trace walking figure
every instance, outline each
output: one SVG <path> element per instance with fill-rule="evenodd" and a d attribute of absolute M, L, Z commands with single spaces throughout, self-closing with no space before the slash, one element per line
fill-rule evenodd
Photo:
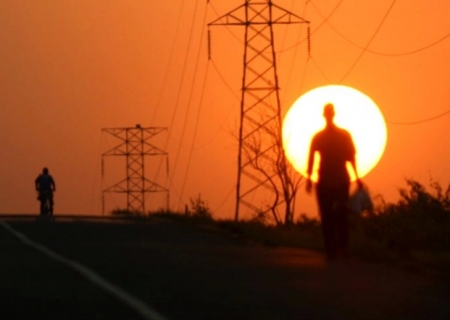
<path fill-rule="evenodd" d="M 328 103 L 323 110 L 323 115 L 326 121 L 326 127 L 314 136 L 310 146 L 308 162 L 306 190 L 309 194 L 312 189 L 312 185 L 311 176 L 314 164 L 314 158 L 316 151 L 320 156 L 320 163 L 318 171 L 318 181 L 316 187 L 316 193 L 321 221 L 326 253 L 329 260 L 335 260 L 339 255 L 344 256 L 348 255 L 349 234 L 348 217 L 348 205 L 350 186 L 350 178 L 346 165 L 348 161 L 353 169 L 358 183 L 358 187 L 362 188 L 362 183 L 359 179 L 356 167 L 355 152 L 355 147 L 351 136 L 349 132 L 336 126 L 333 121 L 335 114 L 334 106 Z"/>
<path fill-rule="evenodd" d="M 43 168 L 42 174 L 37 177 L 35 181 L 35 187 L 38 194 L 38 199 L 40 202 L 40 215 L 42 216 L 47 214 L 49 215 L 53 215 L 53 207 L 54 203 L 53 198 L 53 193 L 56 189 L 55 183 L 53 177 L 49 174 L 49 170 L 47 168 Z M 47 208 L 47 203 L 48 205 L 48 211 Z"/>

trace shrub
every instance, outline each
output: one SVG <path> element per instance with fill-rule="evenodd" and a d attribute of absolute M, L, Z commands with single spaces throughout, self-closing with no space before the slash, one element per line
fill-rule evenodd
<path fill-rule="evenodd" d="M 363 223 L 367 236 L 373 239 L 382 240 L 390 247 L 423 250 L 446 250 L 450 249 L 450 185 L 444 193 L 441 186 L 435 181 L 430 182 L 431 191 L 427 190 L 423 185 L 412 179 L 406 180 L 408 189 L 400 189 L 400 199 L 395 203 L 391 204 L 387 204 L 383 201 L 375 209 L 375 214 L 367 217 L 363 219 Z"/>
<path fill-rule="evenodd" d="M 202 199 L 200 194 L 195 198 L 190 198 L 190 203 L 191 207 L 190 214 L 195 217 L 212 219 L 212 214 L 210 209 L 207 203 Z"/>

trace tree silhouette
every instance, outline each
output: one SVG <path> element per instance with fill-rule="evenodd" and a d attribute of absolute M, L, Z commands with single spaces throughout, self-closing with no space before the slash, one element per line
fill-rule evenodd
<path fill-rule="evenodd" d="M 269 220 L 278 225 L 283 223 L 286 225 L 292 224 L 294 220 L 295 204 L 296 195 L 302 178 L 288 162 L 285 153 L 282 140 L 281 122 L 272 121 L 270 126 L 266 125 L 249 139 L 243 146 L 243 153 L 246 160 L 250 162 L 252 168 L 261 174 L 267 184 L 274 192 L 274 197 L 266 208 L 261 208 L 254 218 L 266 221 Z M 272 145 L 271 150 L 263 150 L 266 145 Z M 261 123 L 265 122 L 264 115 L 261 115 Z"/>

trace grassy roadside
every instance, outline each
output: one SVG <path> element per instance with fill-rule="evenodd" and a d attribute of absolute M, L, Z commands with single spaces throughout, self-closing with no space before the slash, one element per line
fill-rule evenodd
<path fill-rule="evenodd" d="M 446 281 L 450 281 L 450 250 L 415 249 L 396 242 L 389 232 L 374 234 L 373 230 L 374 220 L 366 219 L 351 217 L 350 222 L 350 255 L 367 262 L 387 264 L 417 273 L 423 274 Z M 160 213 L 151 215 L 156 218 L 168 219 L 201 226 L 236 237 L 270 247 L 285 247 L 304 248 L 323 252 L 323 243 L 321 227 L 319 221 L 308 219 L 300 221 L 290 226 L 284 226 L 266 225 L 258 222 L 244 221 L 237 222 L 230 220 L 215 220 L 210 217 L 205 217 L 193 215 L 189 216 L 173 213 Z"/>
<path fill-rule="evenodd" d="M 438 183 L 431 181 L 429 190 L 421 184 L 413 180 L 406 180 L 407 188 L 400 190 L 400 199 L 395 203 L 387 203 L 380 197 L 372 211 L 359 215 L 350 215 L 349 219 L 350 231 L 350 255 L 365 261 L 391 264 L 415 271 L 422 272 L 450 280 L 450 185 L 444 190 Z M 302 216 L 293 224 L 288 226 L 282 225 L 268 225 L 258 220 L 248 221 L 215 220 L 207 204 L 200 196 L 191 200 L 191 208 L 183 214 L 166 212 L 153 213 L 151 216 L 199 224 L 247 240 L 256 242 L 268 246 L 295 247 L 323 251 L 323 242 L 320 221 Z"/>

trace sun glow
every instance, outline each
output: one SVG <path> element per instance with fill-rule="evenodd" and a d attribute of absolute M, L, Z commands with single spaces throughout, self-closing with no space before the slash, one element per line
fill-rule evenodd
<path fill-rule="evenodd" d="M 358 173 L 361 178 L 368 173 L 377 165 L 385 149 L 387 138 L 387 131 L 384 119 L 377 105 L 366 95 L 350 87 L 339 85 L 331 85 L 316 88 L 304 94 L 295 102 L 286 115 L 283 122 L 283 141 L 287 157 L 297 171 L 306 177 L 309 148 L 313 135 L 325 127 L 325 120 L 323 116 L 323 107 L 328 103 L 332 103 L 335 108 L 335 125 L 349 131 L 352 136 L 356 149 L 356 158 Z M 319 161 L 316 153 L 312 180 L 317 181 L 317 172 Z M 356 180 L 353 171 L 349 170 L 352 180 Z"/>

